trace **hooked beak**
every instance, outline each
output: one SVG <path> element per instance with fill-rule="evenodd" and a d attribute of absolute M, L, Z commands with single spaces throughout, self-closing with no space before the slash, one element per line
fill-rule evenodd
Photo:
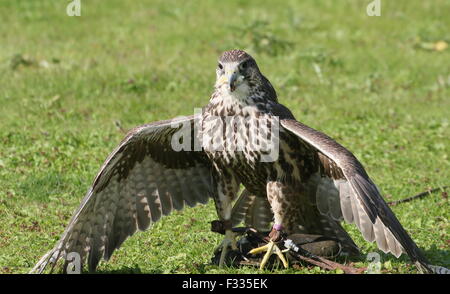
<path fill-rule="evenodd" d="M 229 78 L 228 80 L 229 82 L 229 88 L 231 92 L 235 91 L 236 87 L 237 87 L 238 73 L 234 72 L 233 72 Z"/>
<path fill-rule="evenodd" d="M 225 71 L 225 72 L 220 78 L 217 82 L 219 86 L 225 85 L 223 86 L 227 87 L 230 92 L 234 92 L 239 86 L 243 82 L 244 78 L 240 73 L 238 69 L 236 68 L 230 68 Z"/>

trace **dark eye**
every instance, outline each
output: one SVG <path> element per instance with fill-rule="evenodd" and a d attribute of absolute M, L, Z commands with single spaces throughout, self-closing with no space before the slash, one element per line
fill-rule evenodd
<path fill-rule="evenodd" d="M 223 69 L 223 65 L 220 63 L 218 63 L 218 67 L 221 71 Z"/>
<path fill-rule="evenodd" d="M 248 61 L 244 61 L 246 62 L 241 63 L 240 67 L 242 68 L 240 69 L 246 69 L 248 66 L 249 62 Z"/>

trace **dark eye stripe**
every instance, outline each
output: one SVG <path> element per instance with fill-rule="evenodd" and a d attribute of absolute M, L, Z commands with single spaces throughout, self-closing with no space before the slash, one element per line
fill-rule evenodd
<path fill-rule="evenodd" d="M 218 63 L 218 68 L 222 70 L 223 69 L 223 65 L 220 63 Z"/>

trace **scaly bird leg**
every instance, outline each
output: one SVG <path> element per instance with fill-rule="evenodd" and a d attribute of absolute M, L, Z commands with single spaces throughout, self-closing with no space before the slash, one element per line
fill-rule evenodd
<path fill-rule="evenodd" d="M 233 250 L 237 250 L 236 235 L 232 232 L 231 227 L 231 221 L 213 221 L 211 230 L 218 233 L 225 234 L 225 238 L 220 244 L 220 245 L 215 248 L 214 252 L 216 253 L 221 252 L 219 263 L 219 267 L 222 268 L 225 264 L 225 259 L 229 251 L 229 246 Z"/>
<path fill-rule="evenodd" d="M 234 233 L 230 230 L 226 230 L 224 239 L 218 247 L 216 247 L 215 252 L 216 253 L 221 250 L 221 253 L 219 263 L 219 267 L 222 268 L 225 264 L 225 259 L 229 251 L 230 246 L 232 250 L 237 250 L 236 239 L 236 237 Z"/>

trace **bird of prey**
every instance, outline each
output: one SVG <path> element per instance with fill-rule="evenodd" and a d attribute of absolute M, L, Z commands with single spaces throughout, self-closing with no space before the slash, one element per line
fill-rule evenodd
<path fill-rule="evenodd" d="M 302 233 L 316 234 L 337 238 L 347 253 L 357 252 L 358 248 L 340 224 L 342 220 L 355 224 L 365 239 L 370 242 L 376 241 L 378 248 L 397 257 L 405 252 L 422 271 L 431 272 L 429 263 L 383 199 L 378 189 L 354 155 L 328 136 L 297 121 L 291 111 L 278 102 L 276 91 L 260 70 L 254 58 L 241 49 L 223 52 L 218 61 L 214 90 L 209 102 L 200 112 L 190 116 L 150 123 L 132 129 L 105 161 L 56 246 L 40 259 L 32 272 L 41 272 L 49 265 L 53 268 L 58 260 L 64 260 L 68 254 L 74 252 L 80 255 L 82 264 L 87 263 L 90 271 L 95 270 L 102 257 L 107 260 L 126 239 L 138 230 L 144 230 L 164 216 L 188 206 L 204 203 L 213 197 L 219 219 L 216 224 L 226 236 L 220 247 L 222 251 L 219 265 L 223 265 L 228 248 L 236 249 L 236 240 L 232 231 L 234 212 L 236 220 L 247 213 L 238 210 L 259 203 L 270 210 L 273 223 L 269 245 L 254 252 L 267 251 L 266 256 L 280 251 L 275 242 L 283 238 L 283 234 Z M 240 190 L 240 185 L 246 187 L 233 212 L 232 205 Z"/>

